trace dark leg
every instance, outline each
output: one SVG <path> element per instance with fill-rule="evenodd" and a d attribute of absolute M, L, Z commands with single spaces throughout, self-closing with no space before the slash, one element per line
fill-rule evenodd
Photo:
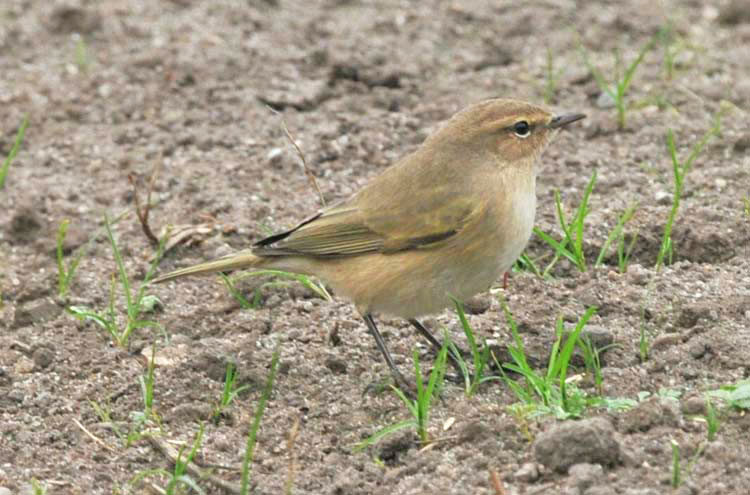
<path fill-rule="evenodd" d="M 426 340 L 430 342 L 436 353 L 440 351 L 443 346 L 437 338 L 432 335 L 417 319 L 410 319 L 409 321 Z M 457 359 L 449 348 L 447 355 L 447 357 L 451 364 L 459 374 L 463 373 L 461 367 Z M 456 346 L 457 351 L 463 356 L 467 355 L 465 352 Z"/>
<path fill-rule="evenodd" d="M 409 383 L 397 368 L 389 352 L 381 335 L 376 326 L 371 314 L 367 313 L 363 317 L 369 331 L 374 338 L 377 346 L 387 364 L 396 383 L 405 390 L 410 390 L 411 385 Z"/>

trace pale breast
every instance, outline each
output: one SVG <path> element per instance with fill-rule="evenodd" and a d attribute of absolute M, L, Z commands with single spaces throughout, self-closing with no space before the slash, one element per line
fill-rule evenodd
<path fill-rule="evenodd" d="M 455 282 L 460 282 L 455 290 L 465 299 L 479 292 L 484 291 L 506 271 L 508 271 L 523 251 L 528 241 L 534 225 L 536 198 L 533 188 L 518 188 L 512 198 L 497 202 L 477 231 L 476 252 L 463 252 L 465 274 L 454 276 Z"/>
<path fill-rule="evenodd" d="M 536 206 L 536 195 L 534 189 L 521 191 L 514 197 L 512 211 L 508 223 L 499 228 L 506 228 L 509 233 L 505 237 L 506 248 L 503 252 L 499 263 L 505 270 L 509 269 L 512 265 L 522 253 L 531 235 L 534 226 Z"/>

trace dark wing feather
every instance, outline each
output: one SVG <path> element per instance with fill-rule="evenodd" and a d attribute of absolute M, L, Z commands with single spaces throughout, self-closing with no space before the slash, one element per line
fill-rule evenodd
<path fill-rule="evenodd" d="M 361 216 L 355 208 L 342 206 L 332 208 L 316 215 L 304 221 L 292 229 L 266 238 L 254 244 L 253 253 L 263 256 L 302 255 L 326 257 L 335 256 L 346 256 L 377 251 L 383 246 L 383 236 L 369 229 L 363 222 Z"/>
<path fill-rule="evenodd" d="M 318 213 L 304 220 L 293 228 L 267 237 L 260 240 L 253 244 L 253 247 L 257 248 L 271 245 L 279 241 L 284 239 L 300 228 L 309 223 L 315 220 L 321 216 L 323 212 L 318 212 Z"/>

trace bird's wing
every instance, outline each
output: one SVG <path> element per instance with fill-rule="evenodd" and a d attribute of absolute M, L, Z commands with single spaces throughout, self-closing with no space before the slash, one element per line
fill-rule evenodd
<path fill-rule="evenodd" d="M 307 219 L 291 230 L 265 238 L 254 245 L 253 253 L 262 256 L 287 255 L 301 255 L 327 257 L 341 257 L 373 252 L 391 253 L 411 249 L 421 249 L 433 247 L 451 238 L 479 217 L 485 211 L 486 202 L 462 195 L 449 194 L 445 191 L 436 190 L 431 193 L 422 193 L 418 201 L 410 201 L 406 204 L 375 208 L 364 208 L 357 205 L 356 196 L 352 201 L 333 207 Z"/>

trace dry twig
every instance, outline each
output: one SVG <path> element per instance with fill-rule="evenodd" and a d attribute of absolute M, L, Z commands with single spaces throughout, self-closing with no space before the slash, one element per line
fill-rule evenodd
<path fill-rule="evenodd" d="M 303 167 L 306 175 L 313 186 L 317 192 L 322 206 L 324 207 L 326 206 L 326 202 L 314 176 L 308 166 L 305 158 L 301 150 L 292 136 L 288 128 L 284 119 L 282 117 L 282 125 L 287 137 L 296 150 L 302 161 Z"/>
<path fill-rule="evenodd" d="M 287 443 L 287 449 L 289 452 L 289 469 L 285 486 L 285 495 L 291 495 L 296 475 L 296 468 L 297 458 L 295 446 L 296 441 L 299 431 L 300 418 L 297 416 L 289 432 Z"/>
<path fill-rule="evenodd" d="M 136 213 L 143 231 L 145 235 L 152 245 L 158 246 L 160 241 L 150 226 L 149 219 L 150 209 L 152 205 L 151 201 L 151 197 L 155 182 L 161 167 L 162 158 L 161 153 L 155 164 L 148 182 L 146 194 L 146 202 L 144 205 L 141 201 L 138 189 L 138 177 L 133 173 L 129 174 L 128 179 L 133 187 L 133 191 Z M 162 231 L 162 236 L 166 236 L 167 240 L 163 249 L 163 253 L 167 253 L 176 246 L 180 244 L 187 244 L 193 242 L 199 242 L 213 231 L 214 227 L 215 219 L 211 218 L 210 222 L 193 225 L 185 225 L 169 226 Z"/>
<path fill-rule="evenodd" d="M 494 489 L 495 495 L 506 495 L 505 489 L 499 475 L 496 470 L 490 470 L 489 477 L 490 483 L 493 489 Z"/>
<path fill-rule="evenodd" d="M 137 181 L 137 176 L 133 173 L 129 174 L 128 179 L 133 187 L 133 191 L 136 208 L 136 213 L 141 225 L 143 231 L 148 240 L 154 245 L 159 245 L 159 238 L 153 232 L 148 222 L 151 203 L 151 196 L 155 182 L 157 176 L 162 162 L 162 155 L 160 153 L 153 168 L 149 181 L 146 196 L 146 205 L 142 206 L 138 192 Z"/>
<path fill-rule="evenodd" d="M 116 450 L 114 448 L 107 444 L 105 442 L 94 435 L 89 431 L 75 418 L 71 420 L 88 436 L 93 440 L 108 450 L 112 451 Z"/>
<path fill-rule="evenodd" d="M 291 134 L 283 117 L 281 117 L 281 124 L 286 136 L 295 149 L 302 162 L 305 173 L 309 181 L 316 191 L 319 197 L 322 207 L 326 207 L 326 202 L 314 176 L 308 165 L 304 155 Z M 270 111 L 275 114 L 280 115 L 278 111 L 267 105 Z"/>

